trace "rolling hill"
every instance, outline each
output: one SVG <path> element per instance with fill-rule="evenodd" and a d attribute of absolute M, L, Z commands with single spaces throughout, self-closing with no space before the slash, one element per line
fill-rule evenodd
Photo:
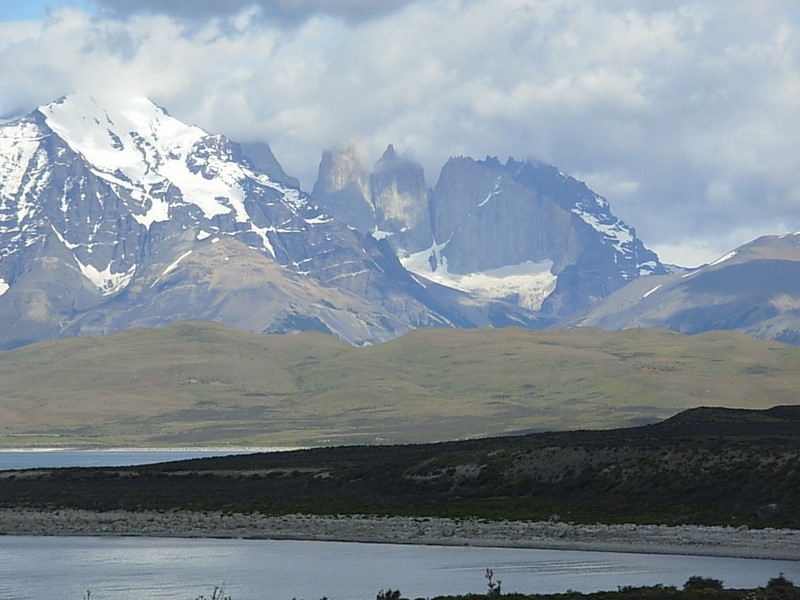
<path fill-rule="evenodd" d="M 104 336 L 48 341 L 0 353 L 0 445 L 7 446 L 295 446 L 422 442 L 546 430 L 601 429 L 658 421 L 692 407 L 762 408 L 795 402 L 800 380 L 797 367 L 800 349 L 734 332 L 707 332 L 693 337 L 658 329 L 633 329 L 614 333 L 586 327 L 570 331 L 538 331 L 516 328 L 463 330 L 419 329 L 380 345 L 356 348 L 316 331 L 291 336 L 250 334 L 217 323 L 189 321 L 158 329 L 135 329 Z"/>

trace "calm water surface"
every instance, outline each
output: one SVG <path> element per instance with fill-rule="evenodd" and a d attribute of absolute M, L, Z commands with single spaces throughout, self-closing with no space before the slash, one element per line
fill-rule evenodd
<path fill-rule="evenodd" d="M 102 451 L 0 451 L 0 470 L 39 468 L 118 466 L 136 465 L 208 457 L 247 453 L 250 451 L 212 450 L 110 450 Z"/>
<path fill-rule="evenodd" d="M 682 585 L 692 574 L 721 578 L 729 588 L 761 586 L 782 571 L 792 581 L 800 582 L 800 562 L 567 551 L 414 546 L 328 542 L 110 537 L 58 537 L 0 536 L 0 598 L 17 600 L 80 599 L 91 589 L 91 600 L 193 599 L 200 595 L 209 596 L 214 586 L 224 582 L 234 600 L 317 600 L 325 595 L 332 600 L 372 599 L 380 589 L 400 589 L 408 598 L 486 591 L 485 570 L 492 567 L 505 592 L 546 592 L 614 590 L 623 585 Z"/>

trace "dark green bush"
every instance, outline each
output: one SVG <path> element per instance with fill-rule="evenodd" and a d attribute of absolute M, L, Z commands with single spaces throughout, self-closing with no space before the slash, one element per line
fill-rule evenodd
<path fill-rule="evenodd" d="M 778 589 L 793 588 L 795 587 L 793 582 L 787 579 L 783 573 L 780 573 L 778 577 L 771 578 L 768 582 L 766 587 L 769 589 Z"/>
<path fill-rule="evenodd" d="M 722 590 L 724 587 L 723 582 L 720 580 L 708 577 L 704 577 L 695 575 L 690 577 L 685 583 L 683 587 L 684 591 L 703 590 L 709 589 L 714 590 Z"/>

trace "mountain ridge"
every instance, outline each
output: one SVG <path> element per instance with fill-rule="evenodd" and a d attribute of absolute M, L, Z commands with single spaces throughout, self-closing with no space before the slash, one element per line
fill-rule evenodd
<path fill-rule="evenodd" d="M 351 143 L 323 155 L 313 193 L 326 211 L 364 233 L 389 242 L 406 268 L 418 275 L 461 290 L 510 301 L 555 319 L 590 305 L 631 280 L 643 275 L 668 273 L 657 257 L 636 238 L 635 230 L 612 215 L 608 201 L 577 180 L 551 166 L 533 161 L 516 161 L 511 157 L 503 164 L 493 156 L 479 162 L 469 157 L 452 157 L 444 164 L 435 186 L 427 192 L 422 167 L 410 159 L 399 156 L 391 144 L 370 172 L 357 145 Z"/>
<path fill-rule="evenodd" d="M 800 275 L 800 233 L 760 237 L 730 252 L 709 264 L 682 274 L 675 274 L 637 281 L 611 295 L 582 314 L 557 323 L 556 327 L 593 326 L 614 330 L 635 327 L 662 326 L 687 334 L 715 329 L 736 330 L 757 337 L 795 344 L 800 343 Z"/>
<path fill-rule="evenodd" d="M 265 310 L 247 288 L 240 291 L 252 298 L 251 312 L 260 312 L 266 319 L 248 326 L 253 331 L 296 330 L 297 324 L 310 321 L 355 344 L 380 342 L 418 326 L 490 326 L 496 313 L 518 324 L 537 326 L 540 317 L 514 305 L 431 289 L 403 269 L 392 251 L 368 235 L 360 234 L 322 212 L 312 198 L 294 186 L 265 144 L 245 146 L 257 159 L 247 158 L 242 147 L 225 137 L 180 122 L 145 98 L 132 98 L 109 109 L 87 94 L 74 94 L 37 109 L 28 116 L 0 126 L 0 317 L 10 327 L 0 334 L 0 347 L 12 347 L 57 336 L 82 334 L 82 324 L 93 322 L 86 332 L 111 331 L 126 327 L 126 314 L 150 312 L 145 322 L 165 324 L 177 320 L 161 308 L 164 301 L 159 294 L 171 271 L 197 264 L 183 258 L 224 238 L 232 238 L 291 273 L 306 277 L 307 289 Z M 200 285 L 166 304 L 195 310 L 183 318 L 209 317 L 239 283 L 229 278 L 231 289 L 211 293 Z M 337 301 L 336 311 L 352 313 L 347 319 L 324 320 L 330 313 L 310 305 Z M 265 290 L 271 285 L 268 277 L 259 284 Z M 311 303 L 310 288 L 315 289 L 316 301 Z M 219 257 L 230 264 L 233 255 Z"/>

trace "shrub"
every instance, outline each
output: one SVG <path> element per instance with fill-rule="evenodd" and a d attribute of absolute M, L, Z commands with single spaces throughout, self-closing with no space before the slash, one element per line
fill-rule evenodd
<path fill-rule="evenodd" d="M 766 587 L 769 589 L 779 588 L 777 589 L 786 588 L 794 588 L 794 583 L 786 578 L 784 574 L 781 572 L 778 577 L 771 578 L 768 582 Z"/>
<path fill-rule="evenodd" d="M 714 590 L 721 590 L 724 586 L 722 581 L 718 579 L 708 577 L 704 577 L 695 575 L 690 577 L 685 583 L 683 587 L 684 591 L 701 590 L 705 590 L 709 589 Z"/>

